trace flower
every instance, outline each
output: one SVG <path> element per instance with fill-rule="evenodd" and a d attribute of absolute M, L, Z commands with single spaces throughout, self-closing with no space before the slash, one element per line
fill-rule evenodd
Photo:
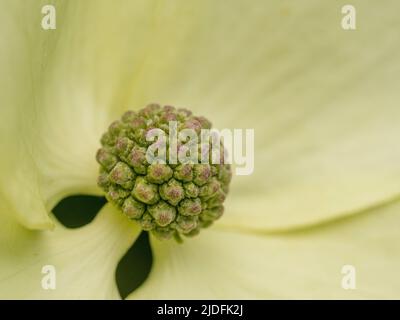
<path fill-rule="evenodd" d="M 100 166 L 98 185 L 104 190 L 106 198 L 131 219 L 139 223 L 144 230 L 161 239 L 167 240 L 173 238 L 181 243 L 183 236 L 195 236 L 204 228 L 211 226 L 222 214 L 232 175 L 231 164 L 224 164 L 223 141 L 218 145 L 215 139 L 211 141 L 211 122 L 205 118 L 196 116 L 186 109 L 177 109 L 171 106 L 161 106 L 157 104 L 150 104 L 138 112 L 128 111 L 123 114 L 120 120 L 114 121 L 102 136 L 101 141 L 102 147 L 97 151 L 96 159 Z M 185 139 L 177 139 L 184 134 Z M 203 138 L 206 132 L 208 138 Z"/>
<path fill-rule="evenodd" d="M 398 83 L 400 65 L 395 42 L 399 27 L 398 2 L 352 2 L 357 10 L 357 29 L 346 31 L 341 28 L 341 1 L 274 2 L 234 0 L 229 2 L 205 0 L 197 1 L 49 1 L 57 9 L 57 30 L 43 30 L 40 25 L 42 1 L 7 1 L 1 3 L 0 22 L 2 55 L 0 59 L 0 126 L 1 148 L 0 169 L 0 298 L 119 298 L 113 275 L 118 261 L 139 235 L 140 229 L 107 204 L 89 225 L 75 230 L 65 228 L 49 213 L 59 200 L 71 194 L 103 194 L 96 184 L 98 166 L 94 158 L 101 134 L 112 120 L 128 109 L 154 101 L 189 107 L 196 113 L 209 117 L 218 128 L 255 128 L 255 171 L 253 175 L 233 178 L 224 216 L 211 228 L 183 244 L 151 238 L 154 265 L 149 277 L 129 298 L 398 298 L 400 290 L 399 270 L 400 170 Z M 45 290 L 40 286 L 42 265 L 53 264 L 57 271 L 57 290 Z M 340 286 L 342 266 L 351 264 L 357 269 L 357 290 L 345 290 Z"/>

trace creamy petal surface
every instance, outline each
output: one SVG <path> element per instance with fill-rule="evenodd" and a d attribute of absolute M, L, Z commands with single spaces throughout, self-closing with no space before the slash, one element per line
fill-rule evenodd
<path fill-rule="evenodd" d="M 203 232 L 203 236 L 187 241 L 182 245 L 171 242 L 161 242 L 152 238 L 152 246 L 154 253 L 154 268 L 145 284 L 130 295 L 130 299 L 395 299 L 400 297 L 400 280 L 398 276 L 400 265 L 399 249 L 400 237 L 398 226 L 400 222 L 400 202 L 377 209 L 360 216 L 348 218 L 316 228 L 265 236 L 212 229 Z M 345 277 L 349 272 L 344 266 L 355 267 L 355 290 L 345 290 L 342 286 L 342 281 L 347 282 Z"/>
<path fill-rule="evenodd" d="M 66 229 L 57 222 L 54 231 L 33 231 L 25 229 L 4 213 L 0 217 L 0 221 L 3 227 L 0 236 L 0 298 L 5 299 L 120 299 L 115 280 L 115 272 L 118 262 L 136 239 L 141 229 L 108 204 L 99 213 L 93 222 L 86 226 L 78 229 Z M 47 270 L 42 268 L 49 265 L 55 267 L 55 290 L 42 288 L 42 281 L 46 282 Z"/>

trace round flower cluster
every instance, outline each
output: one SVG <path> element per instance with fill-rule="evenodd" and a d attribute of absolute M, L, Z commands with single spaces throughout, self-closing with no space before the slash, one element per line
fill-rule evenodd
<path fill-rule="evenodd" d="M 202 129 L 211 129 L 211 124 L 206 118 L 193 116 L 191 112 L 185 109 L 179 109 L 169 106 L 160 107 L 156 104 L 151 104 L 137 112 L 127 111 L 120 120 L 113 122 L 101 139 L 102 148 L 98 150 L 96 157 L 97 161 L 100 165 L 100 173 L 98 179 L 98 185 L 105 191 L 107 200 L 114 204 L 129 218 L 138 222 L 143 230 L 149 231 L 161 239 L 169 239 L 173 237 L 180 242 L 182 236 L 192 236 L 198 234 L 201 229 L 209 226 L 222 215 L 224 210 L 223 203 L 228 192 L 228 187 L 232 176 L 230 164 L 224 164 L 222 159 L 221 164 L 203 163 L 182 163 L 170 164 L 167 151 L 165 163 L 149 163 L 146 156 L 147 148 L 153 143 L 146 140 L 148 131 L 155 128 L 163 130 L 168 140 L 170 121 L 176 121 L 178 130 L 193 129 L 198 135 Z M 200 141 L 198 147 L 200 151 Z"/>

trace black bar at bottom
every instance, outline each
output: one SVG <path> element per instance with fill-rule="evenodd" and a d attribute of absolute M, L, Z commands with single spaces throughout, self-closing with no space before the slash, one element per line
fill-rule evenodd
<path fill-rule="evenodd" d="M 117 315 L 121 312 L 130 319 L 259 319 L 276 318 L 276 316 L 315 316 L 319 318 L 327 316 L 345 317 L 354 314 L 360 315 L 360 312 L 368 312 L 369 316 L 382 316 L 391 312 L 397 315 L 400 305 L 400 301 L 377 301 L 373 300 L 361 301 L 351 301 L 325 300 L 321 301 L 301 300 L 182 300 L 137 300 L 135 301 L 0 301 L 0 307 L 3 311 L 8 308 L 13 316 L 17 316 L 23 313 L 31 316 L 35 314 L 56 316 L 61 314 L 65 317 L 80 317 L 86 315 L 93 317 L 96 313 L 104 316 L 104 312 Z"/>

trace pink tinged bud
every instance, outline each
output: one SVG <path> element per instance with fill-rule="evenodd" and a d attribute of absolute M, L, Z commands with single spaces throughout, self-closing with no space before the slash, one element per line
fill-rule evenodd
<path fill-rule="evenodd" d="M 194 167 L 194 183 L 198 185 L 199 186 L 201 186 L 205 184 L 211 176 L 211 168 L 209 164 L 195 164 Z"/>
<path fill-rule="evenodd" d="M 192 112 L 190 110 L 183 108 L 179 108 L 177 111 L 179 116 L 183 118 L 184 118 L 188 117 L 192 115 Z"/>
<path fill-rule="evenodd" d="M 147 130 L 145 129 L 136 129 L 133 133 L 133 137 L 136 143 L 140 145 L 141 146 L 146 146 L 149 144 L 151 144 L 146 140 L 146 136 Z"/>
<path fill-rule="evenodd" d="M 222 216 L 224 211 L 224 208 L 221 204 L 221 206 L 210 209 L 207 209 L 203 211 L 201 216 L 201 220 L 206 221 L 213 221 L 218 219 Z"/>
<path fill-rule="evenodd" d="M 164 227 L 168 225 L 174 221 L 176 216 L 176 210 L 174 207 L 163 201 L 161 201 L 156 204 L 148 207 L 148 210 L 158 226 Z"/>
<path fill-rule="evenodd" d="M 178 231 L 184 234 L 186 234 L 190 232 L 198 227 L 198 217 L 196 216 L 188 216 L 190 217 L 184 216 L 178 216 L 177 221 L 176 219 L 177 225 L 177 227 L 176 227 Z"/>
<path fill-rule="evenodd" d="M 146 148 L 135 146 L 133 148 L 129 157 L 129 163 L 133 168 L 136 173 L 141 174 L 145 174 L 147 170 L 147 168 L 146 163 L 147 165 L 146 156 Z"/>
<path fill-rule="evenodd" d="M 167 181 L 172 177 L 173 173 L 172 169 L 167 165 L 165 164 L 151 164 L 147 169 L 147 178 L 149 182 L 160 184 Z"/>
<path fill-rule="evenodd" d="M 115 166 L 111 171 L 109 175 L 109 180 L 114 183 L 119 185 L 126 189 L 131 189 L 133 185 L 133 180 L 135 177 L 135 175 L 133 171 L 128 165 L 123 162 L 118 162 Z"/>
<path fill-rule="evenodd" d="M 110 184 L 110 182 L 108 178 L 108 173 L 102 169 L 101 168 L 101 172 L 98 177 L 97 183 L 99 187 L 107 191 Z"/>
<path fill-rule="evenodd" d="M 182 215 L 186 216 L 190 216 L 199 215 L 200 214 L 202 210 L 202 206 L 201 202 L 199 198 L 194 198 L 196 199 L 185 199 L 181 201 L 178 207 L 178 212 Z"/>
<path fill-rule="evenodd" d="M 199 224 L 201 228 L 206 228 L 210 227 L 213 223 L 215 221 L 211 220 L 204 220 L 200 219 Z"/>
<path fill-rule="evenodd" d="M 185 193 L 185 196 L 189 198 L 194 198 L 198 197 L 199 193 L 199 189 L 194 183 L 190 182 L 188 183 L 184 183 L 183 185 Z"/>
<path fill-rule="evenodd" d="M 116 138 L 116 137 L 112 135 L 108 132 L 107 132 L 103 134 L 100 140 L 101 144 L 104 146 L 113 146 L 115 142 Z"/>
<path fill-rule="evenodd" d="M 153 103 L 152 104 L 148 104 L 146 107 L 139 111 L 139 113 L 142 117 L 143 116 L 147 118 L 151 118 L 150 117 L 155 115 L 161 108 L 159 104 Z"/>
<path fill-rule="evenodd" d="M 107 200 L 114 203 L 118 206 L 120 206 L 123 204 L 125 197 L 126 199 L 129 195 L 129 192 L 120 187 L 113 185 L 115 186 L 111 185 L 106 195 Z"/>
<path fill-rule="evenodd" d="M 149 231 L 155 228 L 156 226 L 156 225 L 153 218 L 152 217 L 147 211 L 143 216 L 141 220 L 140 221 L 141 228 L 145 231 Z"/>
<path fill-rule="evenodd" d="M 205 185 L 200 188 L 200 192 L 199 194 L 201 197 L 206 199 L 211 197 L 213 196 L 220 190 L 221 186 L 217 179 L 215 178 L 211 178 L 211 180 L 205 184 Z"/>
<path fill-rule="evenodd" d="M 110 152 L 103 148 L 102 148 L 97 151 L 96 158 L 97 162 L 108 171 L 112 169 L 116 164 L 118 161 L 117 157 L 115 156 Z"/>
<path fill-rule="evenodd" d="M 207 204 L 207 208 L 212 208 L 220 206 L 225 200 L 226 196 L 224 192 L 220 189 L 221 190 L 218 190 L 216 194 L 208 200 L 206 204 Z"/>
<path fill-rule="evenodd" d="M 126 137 L 120 137 L 116 140 L 115 149 L 117 154 L 122 158 L 127 158 L 129 155 L 134 145 L 134 142 L 128 138 Z"/>
<path fill-rule="evenodd" d="M 200 232 L 200 227 L 198 227 L 189 232 L 184 235 L 187 237 L 193 237 L 199 234 Z"/>
<path fill-rule="evenodd" d="M 218 178 L 225 184 L 229 184 L 232 178 L 232 174 L 231 167 L 228 163 L 228 165 L 223 165 L 219 166 Z"/>
<path fill-rule="evenodd" d="M 137 114 L 133 111 L 128 111 L 126 112 L 122 115 L 121 120 L 125 123 L 129 123 L 133 121 L 135 118 L 136 120 Z"/>
<path fill-rule="evenodd" d="M 110 125 L 108 130 L 110 134 L 116 136 L 120 134 L 123 130 L 123 123 L 120 121 L 115 121 Z"/>
<path fill-rule="evenodd" d="M 160 240 L 168 240 L 172 238 L 176 232 L 174 229 L 168 228 L 162 228 L 156 227 L 151 231 L 154 236 Z"/>
<path fill-rule="evenodd" d="M 201 123 L 195 119 L 188 119 L 184 124 L 183 128 L 190 129 L 195 131 L 199 134 L 201 129 L 202 129 Z"/>
<path fill-rule="evenodd" d="M 171 121 L 176 121 L 177 119 L 177 117 L 175 113 L 166 113 L 162 115 L 160 120 L 161 120 L 162 123 L 169 123 Z"/>
<path fill-rule="evenodd" d="M 160 186 L 160 194 L 163 199 L 167 201 L 171 204 L 175 206 L 184 198 L 184 190 L 181 183 L 175 180 L 176 179 L 172 179 Z"/>
<path fill-rule="evenodd" d="M 212 124 L 209 120 L 202 116 L 198 116 L 200 117 L 194 117 L 194 119 L 198 121 L 201 125 L 202 128 L 205 129 L 211 129 L 212 125 Z"/>
<path fill-rule="evenodd" d="M 129 123 L 129 127 L 131 130 L 144 129 L 146 126 L 146 122 L 144 118 L 142 117 L 136 117 Z"/>
<path fill-rule="evenodd" d="M 138 177 L 135 182 L 134 189 L 133 187 L 132 195 L 138 200 L 144 203 L 148 204 L 152 204 L 156 203 L 159 199 L 158 189 L 157 185 L 149 183 L 144 177 Z"/>
<path fill-rule="evenodd" d="M 163 113 L 164 112 L 167 113 L 171 113 L 176 112 L 176 108 L 172 106 L 166 105 L 162 108 Z"/>
<path fill-rule="evenodd" d="M 140 219 L 142 216 L 145 210 L 145 205 L 137 201 L 133 198 L 132 197 L 128 197 L 124 202 L 122 208 L 122 210 L 129 218 L 134 219 Z"/>
<path fill-rule="evenodd" d="M 192 181 L 193 177 L 193 165 L 191 164 L 180 164 L 175 168 L 174 173 L 174 178 L 181 181 L 185 182 L 189 182 Z"/>

